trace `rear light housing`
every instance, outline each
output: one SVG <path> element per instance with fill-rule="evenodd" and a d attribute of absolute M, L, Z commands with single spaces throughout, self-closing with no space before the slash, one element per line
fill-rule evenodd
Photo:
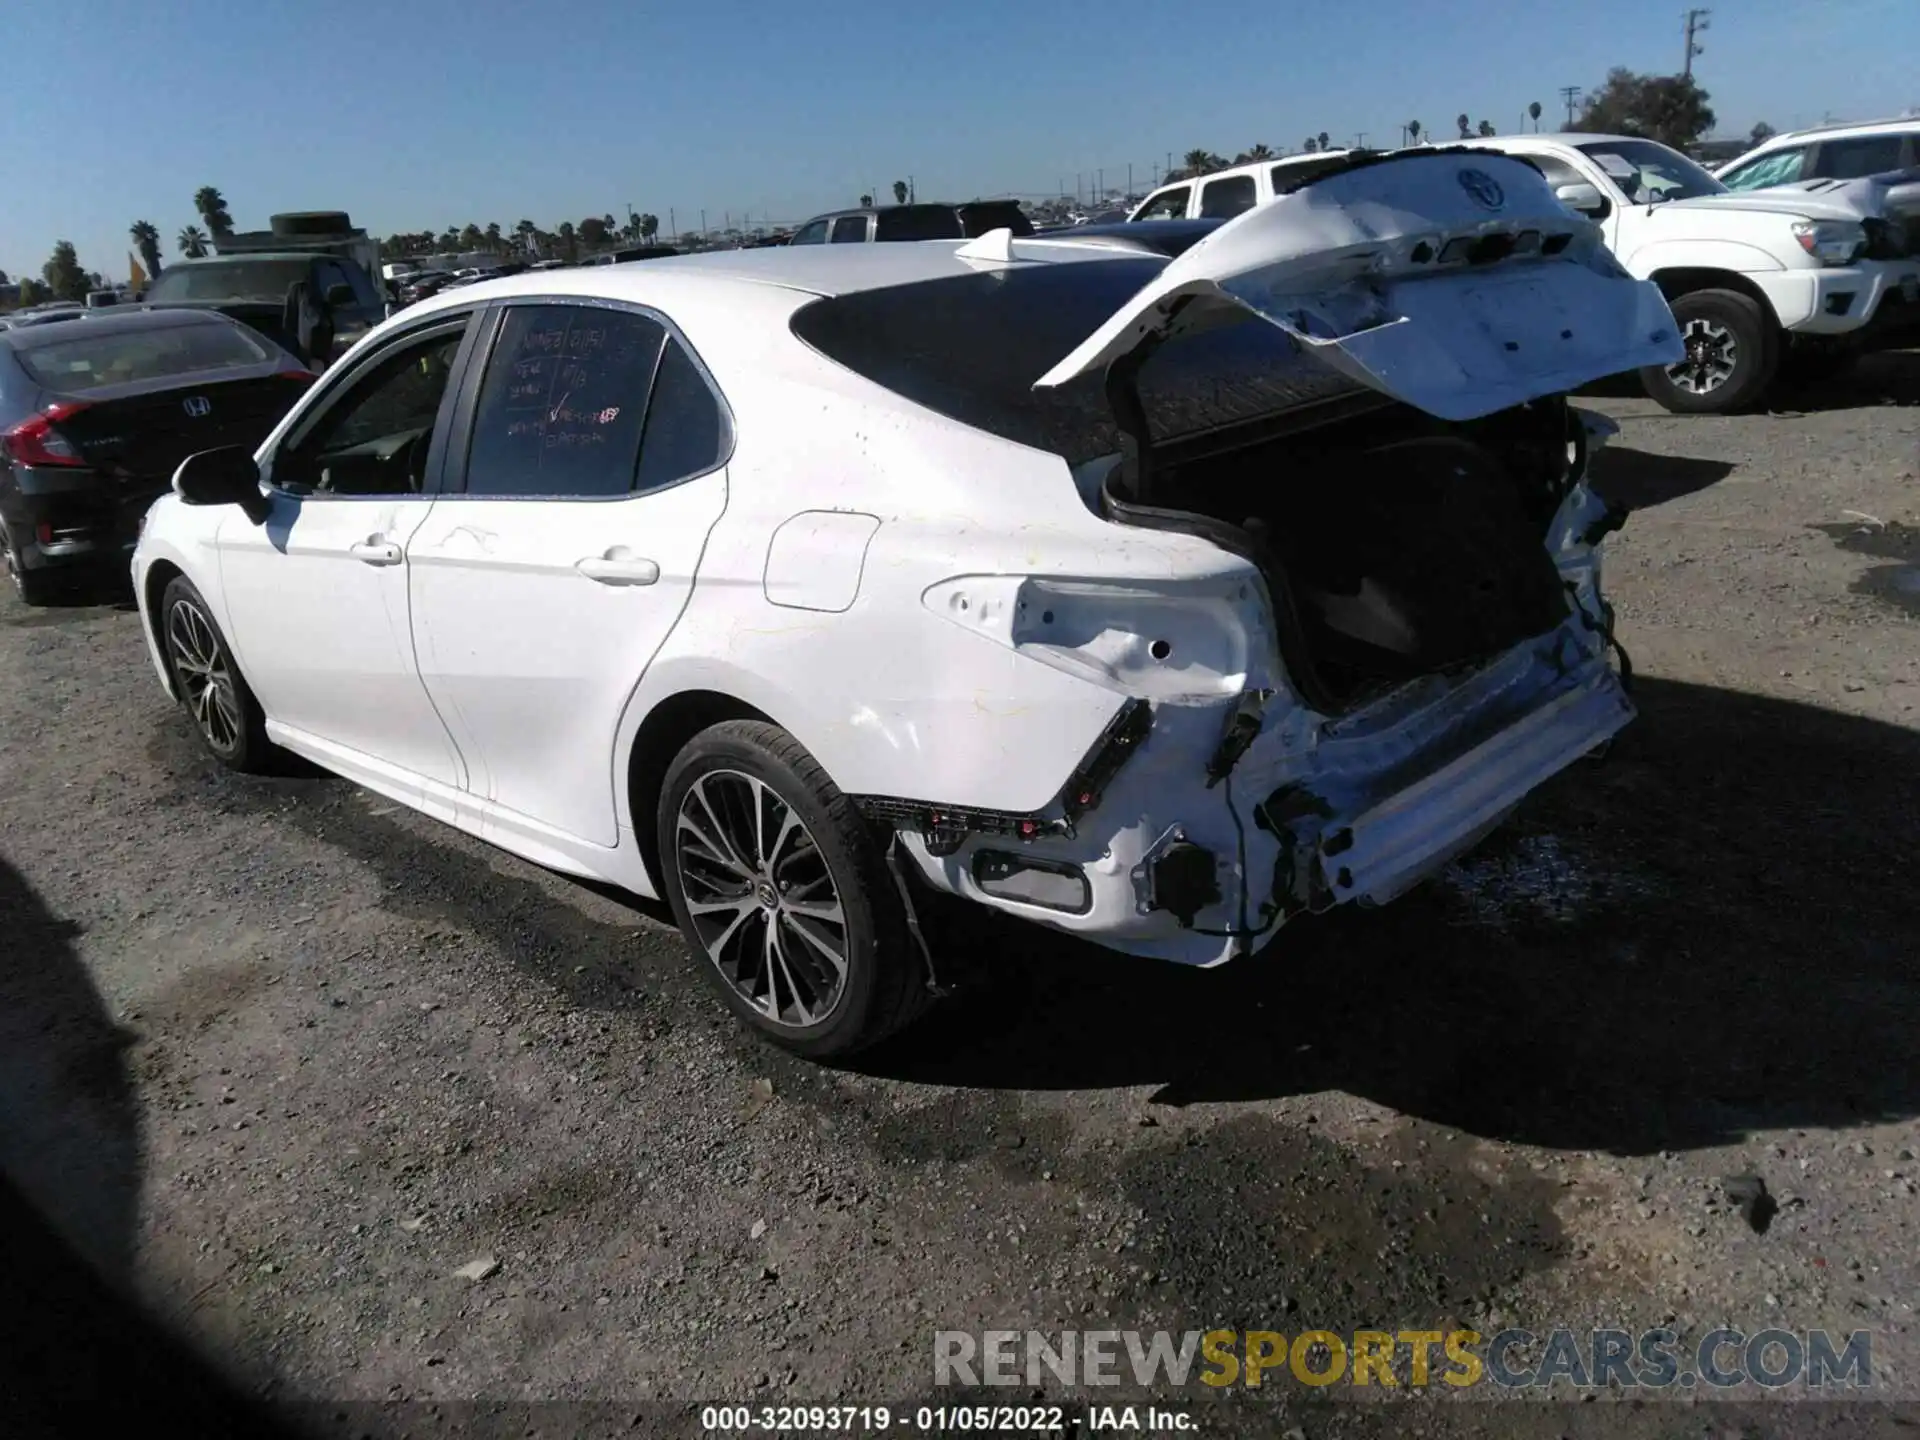
<path fill-rule="evenodd" d="M 81 402 L 59 402 L 0 433 L 0 446 L 13 461 L 27 466 L 85 468 L 87 462 L 72 443 L 59 433 L 57 425 L 88 407 Z"/>
<path fill-rule="evenodd" d="M 317 373 L 303 369 L 289 369 L 277 373 L 276 378 L 303 386 L 311 385 L 318 377 Z"/>

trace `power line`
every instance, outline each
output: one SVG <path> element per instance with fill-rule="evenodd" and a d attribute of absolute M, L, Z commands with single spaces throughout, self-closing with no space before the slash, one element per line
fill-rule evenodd
<path fill-rule="evenodd" d="M 1567 125 L 1569 129 L 1574 125 L 1576 104 L 1582 88 L 1574 84 L 1569 86 L 1560 87 L 1559 92 L 1563 99 L 1566 109 Z"/>

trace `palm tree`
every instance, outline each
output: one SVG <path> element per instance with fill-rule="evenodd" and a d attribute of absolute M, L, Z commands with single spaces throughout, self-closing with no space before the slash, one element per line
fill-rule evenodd
<path fill-rule="evenodd" d="M 1195 149 L 1187 152 L 1184 158 L 1185 173 L 1191 176 L 1195 176 L 1205 173 L 1212 168 L 1213 155 L 1205 149 Z"/>
<path fill-rule="evenodd" d="M 1533 122 L 1536 133 L 1539 129 L 1539 121 L 1541 117 L 1543 108 L 1541 102 L 1535 101 L 1528 106 L 1528 114 Z"/>
<path fill-rule="evenodd" d="M 903 180 L 897 180 L 891 185 L 897 204 L 906 204 L 908 192 L 907 183 Z"/>
<path fill-rule="evenodd" d="M 130 226 L 129 234 L 143 262 L 149 278 L 157 276 L 161 269 L 161 238 L 156 226 L 146 220 L 138 220 Z"/>
<path fill-rule="evenodd" d="M 484 239 L 484 233 L 477 224 L 470 222 L 461 229 L 459 238 L 461 246 L 464 250 L 471 251 L 479 249 Z"/>
<path fill-rule="evenodd" d="M 215 239 L 233 233 L 233 222 L 225 199 L 217 187 L 203 185 L 194 195 L 194 207 Z"/>
<path fill-rule="evenodd" d="M 575 225 L 570 221 L 560 223 L 556 233 L 558 239 L 566 254 L 566 258 L 573 259 L 577 257 L 577 241 Z"/>
<path fill-rule="evenodd" d="M 1455 117 L 1460 139 L 1470 138 L 1472 133 L 1469 115 L 1462 113 Z"/>
<path fill-rule="evenodd" d="M 1496 129 L 1490 121 L 1483 119 L 1479 122 L 1477 129 L 1479 135 L 1483 137 L 1490 137 L 1496 135 Z"/>
<path fill-rule="evenodd" d="M 1254 162 L 1277 158 L 1272 148 L 1264 143 L 1256 143 L 1245 152 L 1246 158 L 1249 162 Z"/>
<path fill-rule="evenodd" d="M 491 222 L 485 227 L 484 236 L 486 245 L 489 250 L 497 251 L 501 248 L 502 240 L 502 227 L 496 222 Z"/>
<path fill-rule="evenodd" d="M 180 251 L 190 259 L 203 258 L 207 252 L 207 235 L 198 226 L 188 225 L 181 229 L 177 237 L 177 244 Z"/>
<path fill-rule="evenodd" d="M 1318 146 L 1317 140 L 1314 137 L 1310 136 L 1305 139 L 1302 146 L 1303 153 L 1313 154 L 1317 152 Z"/>
<path fill-rule="evenodd" d="M 642 235 L 650 244 L 657 234 L 659 226 L 658 218 L 650 213 L 639 215 L 639 222 Z"/>
<path fill-rule="evenodd" d="M 1422 130 L 1422 124 L 1418 119 L 1407 122 L 1407 130 L 1410 144 L 1418 145 Z"/>
<path fill-rule="evenodd" d="M 1318 133 L 1317 138 L 1318 146 L 1321 151 L 1327 151 L 1330 147 L 1330 142 L 1328 132 L 1323 131 Z"/>
<path fill-rule="evenodd" d="M 871 207 L 873 203 L 873 198 L 871 194 L 862 194 L 859 198 L 859 203 L 860 207 L 865 208 Z"/>

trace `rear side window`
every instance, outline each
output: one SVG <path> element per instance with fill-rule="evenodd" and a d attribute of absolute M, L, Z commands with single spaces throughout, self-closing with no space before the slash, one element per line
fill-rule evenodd
<path fill-rule="evenodd" d="M 154 279 L 148 290 L 149 301 L 260 300 L 282 301 L 291 285 L 308 280 L 312 267 L 307 259 L 240 260 L 210 264 L 175 265 Z"/>
<path fill-rule="evenodd" d="M 31 377 L 47 389 L 72 394 L 128 384 L 264 364 L 271 353 L 242 327 L 222 324 L 194 324 L 114 333 L 63 332 L 60 341 L 19 349 L 16 357 Z"/>
<path fill-rule="evenodd" d="M 636 312 L 596 307 L 547 305 L 510 308 L 491 355 L 475 409 L 465 488 L 469 495 L 605 499 L 657 488 L 713 468 L 722 457 L 727 428 L 718 400 L 684 346 L 656 319 Z"/>
<path fill-rule="evenodd" d="M 1000 228 L 1008 229 L 1016 236 L 1026 236 L 1034 233 L 1032 222 L 1015 201 L 999 202 L 972 202 L 958 207 L 960 227 L 967 237 L 978 237 Z"/>
<path fill-rule="evenodd" d="M 830 359 L 923 407 L 981 430 L 1079 463 L 1116 452 L 1120 440 L 1099 375 L 1084 376 L 1061 387 L 1036 392 L 1032 384 L 1160 272 L 1166 261 L 1156 257 L 1016 268 L 858 292 L 805 304 L 791 321 L 795 335 Z M 1165 345 L 1142 370 L 1141 391 L 1155 438 L 1168 439 L 1349 394 L 1360 388 L 1297 349 L 1281 330 L 1251 319 Z"/>
<path fill-rule="evenodd" d="M 1191 187 L 1181 186 L 1161 193 L 1151 198 L 1135 218 L 1139 220 L 1181 218 L 1186 216 Z"/>
<path fill-rule="evenodd" d="M 1206 183 L 1201 190 L 1200 218 L 1230 218 L 1254 207 L 1256 200 L 1255 182 L 1252 176 L 1235 176 Z"/>
<path fill-rule="evenodd" d="M 1802 178 L 1807 151 L 1804 147 L 1795 147 L 1774 152 L 1748 163 L 1722 177 L 1723 183 L 1733 190 L 1750 190 L 1792 183 Z"/>
<path fill-rule="evenodd" d="M 876 239 L 882 241 L 906 241 L 961 238 L 963 231 L 960 216 L 953 208 L 933 205 L 908 205 L 879 210 L 876 216 Z"/>
<path fill-rule="evenodd" d="M 822 243 L 826 241 L 827 224 L 826 220 L 816 220 L 801 227 L 790 239 L 789 244 L 813 244 Z"/>
<path fill-rule="evenodd" d="M 1822 142 L 1819 148 L 1815 171 L 1820 178 L 1852 179 L 1880 174 L 1900 168 L 1904 137 L 1896 134 Z"/>
<path fill-rule="evenodd" d="M 831 243 L 864 243 L 867 238 L 867 218 L 863 216 L 846 216 L 838 219 L 832 224 Z"/>
<path fill-rule="evenodd" d="M 521 306 L 509 310 L 490 357 L 475 410 L 466 473 L 468 495 L 558 497 L 601 497 L 627 494 L 633 486 L 647 398 L 665 337 L 664 327 L 649 317 L 626 311 L 574 306 Z"/>

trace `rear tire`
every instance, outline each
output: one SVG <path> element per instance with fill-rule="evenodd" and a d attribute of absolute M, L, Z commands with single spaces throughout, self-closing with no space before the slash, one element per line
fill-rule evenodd
<path fill-rule="evenodd" d="M 1709 288 L 1681 295 L 1671 306 L 1687 349 L 1686 359 L 1674 366 L 1647 366 L 1639 372 L 1647 394 L 1669 412 L 1691 414 L 1731 414 L 1755 404 L 1771 384 L 1780 365 L 1781 337 L 1777 326 L 1757 302 L 1742 293 Z"/>
<path fill-rule="evenodd" d="M 22 563 L 9 531 L 0 525 L 0 556 L 4 561 L 14 592 L 22 604 L 31 607 L 42 607 L 51 603 L 59 590 L 53 578 L 43 573 L 26 569 Z"/>
<path fill-rule="evenodd" d="M 842 1057 L 873 1045 L 916 1019 L 930 999 L 923 963 L 913 947 L 905 909 L 876 837 L 851 803 L 794 737 L 766 722 L 735 720 L 709 727 L 684 746 L 665 775 L 657 818 L 658 850 L 667 898 L 701 968 L 739 1018 L 776 1045 L 812 1060 Z"/>
<path fill-rule="evenodd" d="M 266 736 L 264 713 L 241 674 L 204 598 L 184 576 L 177 576 L 164 588 L 156 624 L 177 698 L 190 717 L 201 743 L 223 766 L 241 773 L 268 774 L 277 769 L 280 753 Z"/>

